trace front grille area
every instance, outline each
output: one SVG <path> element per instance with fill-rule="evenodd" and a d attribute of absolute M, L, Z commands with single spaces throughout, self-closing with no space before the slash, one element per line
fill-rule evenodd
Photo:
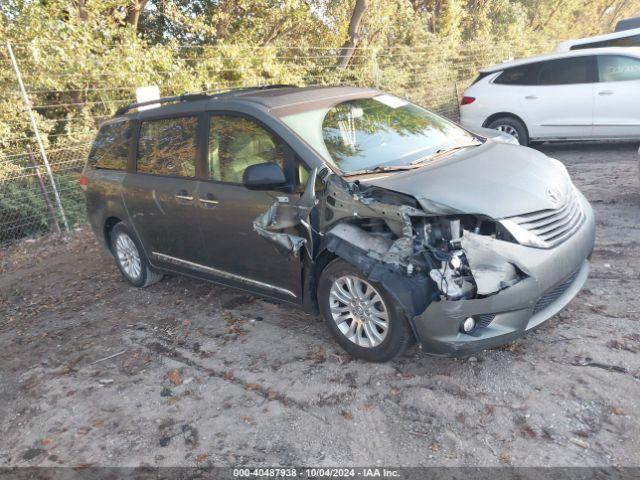
<path fill-rule="evenodd" d="M 534 307 L 533 312 L 534 315 L 547 307 L 557 300 L 571 285 L 575 280 L 579 272 L 579 268 L 567 278 L 555 286 L 548 290 L 539 298 Z"/>
<path fill-rule="evenodd" d="M 564 205 L 556 209 L 548 209 L 508 218 L 537 236 L 546 243 L 549 248 L 559 244 L 568 238 L 579 229 L 585 218 L 577 194 L 572 186 L 569 192 L 568 198 Z"/>

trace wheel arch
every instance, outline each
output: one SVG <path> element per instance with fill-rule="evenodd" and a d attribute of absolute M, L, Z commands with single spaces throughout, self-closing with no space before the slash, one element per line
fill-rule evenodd
<path fill-rule="evenodd" d="M 111 233 L 116 224 L 122 222 L 122 219 L 115 216 L 110 216 L 104 220 L 103 231 L 104 240 L 105 244 L 110 251 L 111 249 Z"/>
<path fill-rule="evenodd" d="M 528 137 L 530 137 L 529 129 L 526 122 L 519 116 L 513 113 L 509 112 L 499 112 L 491 115 L 483 122 L 482 127 L 487 128 L 490 123 L 499 118 L 504 117 L 510 117 L 521 122 L 525 129 Z"/>
<path fill-rule="evenodd" d="M 318 283 L 323 270 L 335 259 L 340 257 L 326 248 L 323 248 L 316 256 L 315 261 L 305 261 L 305 267 L 302 272 L 303 278 L 303 306 L 306 313 L 319 314 L 318 291 Z"/>
<path fill-rule="evenodd" d="M 314 298 L 318 306 L 318 286 L 321 273 L 329 263 L 338 258 L 350 264 L 362 273 L 366 278 L 379 284 L 386 290 L 401 308 L 416 340 L 420 340 L 415 324 L 414 317 L 418 314 L 423 312 L 431 302 L 436 292 L 430 287 L 432 282 L 428 277 L 415 276 L 409 277 L 384 264 L 369 257 L 365 251 L 337 237 L 330 236 L 322 248 L 317 258 L 323 256 L 325 263 L 314 272 L 315 285 L 314 290 Z"/>

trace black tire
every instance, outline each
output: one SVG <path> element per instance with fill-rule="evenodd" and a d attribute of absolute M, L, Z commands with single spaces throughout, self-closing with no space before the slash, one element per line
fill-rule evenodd
<path fill-rule="evenodd" d="M 321 313 L 329 329 L 336 340 L 349 354 L 356 358 L 372 362 L 386 362 L 402 354 L 415 339 L 405 314 L 397 303 L 381 285 L 366 278 L 362 273 L 349 263 L 341 259 L 336 259 L 327 265 L 321 274 L 318 287 L 318 301 Z M 388 315 L 388 324 L 385 336 L 379 345 L 366 347 L 358 345 L 348 338 L 340 329 L 332 316 L 330 304 L 330 293 L 335 281 L 346 276 L 357 277 L 370 285 L 381 298 Z"/>
<path fill-rule="evenodd" d="M 130 226 L 125 222 L 120 222 L 113 227 L 110 233 L 110 242 L 111 250 L 117 265 L 125 279 L 134 286 L 142 288 L 149 286 L 161 280 L 163 275 L 152 270 L 140 242 Z M 138 274 L 134 275 L 131 268 L 127 268 L 124 264 L 125 261 L 118 252 L 118 246 L 119 236 L 126 242 L 126 238 L 131 240 L 139 259 L 139 270 L 133 269 Z"/>
<path fill-rule="evenodd" d="M 508 130 L 511 128 L 517 133 L 517 139 L 521 145 L 528 146 L 529 144 L 529 139 L 527 130 L 525 125 L 519 120 L 513 117 L 507 116 L 503 117 L 500 117 L 490 122 L 487 126 L 487 128 L 498 130 L 508 133 L 510 132 L 505 132 L 505 129 Z"/>

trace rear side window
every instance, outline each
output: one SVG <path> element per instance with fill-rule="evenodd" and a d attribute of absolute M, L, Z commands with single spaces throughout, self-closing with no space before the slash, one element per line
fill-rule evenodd
<path fill-rule="evenodd" d="M 539 65 L 534 63 L 506 69 L 494 80 L 494 83 L 509 85 L 535 85 L 537 80 L 536 77 Z"/>
<path fill-rule="evenodd" d="M 489 75 L 490 75 L 494 72 L 480 72 L 479 74 L 471 84 L 472 85 L 473 85 L 477 83 L 481 80 Z"/>
<path fill-rule="evenodd" d="M 137 162 L 137 172 L 188 177 L 194 177 L 197 155 L 197 145 L 198 117 L 183 117 L 157 120 L 143 121 L 140 128 L 140 133 L 138 141 Z"/>
<path fill-rule="evenodd" d="M 512 85 L 557 85 L 591 83 L 592 57 L 588 56 L 581 56 L 579 57 L 567 58 L 534 63 L 510 68 L 501 73 L 493 83 Z"/>
<path fill-rule="evenodd" d="M 600 82 L 610 82 L 636 80 L 640 80 L 640 60 L 632 57 L 609 55 L 598 56 L 598 73 Z"/>
<path fill-rule="evenodd" d="M 95 168 L 103 169 L 124 170 L 127 168 L 130 137 L 131 133 L 131 126 L 129 121 L 108 124 L 101 127 L 96 137 L 89 156 L 89 165 Z"/>
<path fill-rule="evenodd" d="M 590 61 L 591 57 L 584 56 L 567 58 L 542 62 L 538 73 L 538 85 L 558 85 L 590 83 Z"/>
<path fill-rule="evenodd" d="M 613 47 L 629 47 L 640 46 L 640 35 L 635 35 L 631 36 L 619 38 L 583 44 L 570 46 L 570 50 L 575 50 L 592 48 Z"/>

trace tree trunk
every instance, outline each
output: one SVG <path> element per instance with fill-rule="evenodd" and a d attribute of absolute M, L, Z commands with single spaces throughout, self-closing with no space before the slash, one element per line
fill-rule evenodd
<path fill-rule="evenodd" d="M 273 26 L 270 30 L 261 44 L 261 46 L 266 46 L 276 39 L 281 33 L 281 29 L 284 25 L 286 23 L 287 17 L 283 15 Z"/>
<path fill-rule="evenodd" d="M 133 26 L 137 31 L 141 13 L 144 8 L 148 2 L 148 0 L 134 0 L 131 5 L 127 6 L 127 14 L 125 20 L 126 24 Z"/>
<path fill-rule="evenodd" d="M 86 4 L 85 0 L 77 0 L 77 2 L 75 2 L 78 14 L 78 18 L 83 21 L 89 20 L 88 19 L 88 14 L 86 8 Z"/>
<path fill-rule="evenodd" d="M 359 27 L 367 6 L 366 0 L 356 0 L 349 24 L 348 31 L 348 38 L 341 50 L 340 55 L 339 67 L 343 68 L 347 66 L 349 63 L 360 39 L 358 31 L 359 31 Z"/>

